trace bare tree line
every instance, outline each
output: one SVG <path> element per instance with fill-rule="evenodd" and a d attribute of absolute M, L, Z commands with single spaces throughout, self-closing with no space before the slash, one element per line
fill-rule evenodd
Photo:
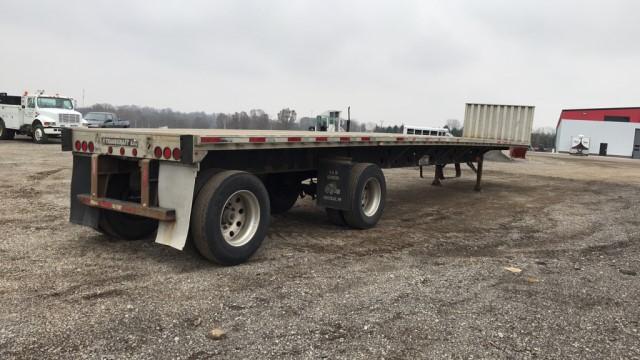
<path fill-rule="evenodd" d="M 159 109 L 148 107 L 142 107 L 134 105 L 116 106 L 109 104 L 96 104 L 90 107 L 77 109 L 84 114 L 94 111 L 114 112 L 121 118 L 130 121 L 131 127 L 146 128 L 166 127 L 171 128 L 199 128 L 204 129 L 213 128 L 224 129 L 297 130 L 306 130 L 315 125 L 316 121 L 315 117 L 303 117 L 298 119 L 295 110 L 284 107 L 273 120 L 266 112 L 260 109 L 253 109 L 248 112 L 242 111 L 229 114 L 225 113 L 185 112 L 175 111 L 171 109 Z M 534 148 L 540 148 L 549 149 L 555 146 L 555 129 L 549 128 L 538 128 L 531 134 L 531 143 Z M 379 126 L 369 127 L 370 131 L 385 133 L 403 133 L 404 125 Z M 463 128 L 459 120 L 455 119 L 448 119 L 444 126 L 455 136 L 462 136 Z M 355 120 L 351 120 L 350 132 L 364 132 L 368 130 L 366 125 Z"/>
<path fill-rule="evenodd" d="M 316 119 L 312 117 L 304 117 L 298 120 L 295 110 L 285 108 L 280 111 L 275 119 L 271 118 L 266 112 L 260 109 L 253 109 L 248 112 L 223 113 L 185 112 L 175 111 L 171 109 L 159 109 L 148 107 L 142 107 L 134 105 L 116 106 L 109 104 L 96 104 L 89 107 L 77 109 L 83 114 L 94 111 L 116 113 L 120 119 L 129 120 L 131 127 L 146 128 L 166 127 L 171 128 L 197 128 L 204 129 L 215 128 L 220 129 L 299 130 L 307 130 L 316 123 Z M 350 131 L 365 131 L 365 125 L 355 120 L 351 121 Z"/>
<path fill-rule="evenodd" d="M 538 128 L 533 131 L 531 135 L 531 146 L 535 149 L 540 150 L 547 151 L 555 147 L 556 133 L 556 129 L 547 127 L 545 128 Z"/>

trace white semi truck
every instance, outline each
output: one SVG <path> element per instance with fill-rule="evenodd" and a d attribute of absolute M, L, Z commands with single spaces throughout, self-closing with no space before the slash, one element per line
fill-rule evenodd
<path fill-rule="evenodd" d="M 377 133 L 195 129 L 100 129 L 78 128 L 63 130 L 62 150 L 73 152 L 70 222 L 91 227 L 111 237 L 134 240 L 156 234 L 156 242 L 182 249 L 189 238 L 205 258 L 224 265 L 233 265 L 246 261 L 258 248 L 267 234 L 271 214 L 288 211 L 300 196 L 310 196 L 317 200 L 317 205 L 326 209 L 328 220 L 336 225 L 366 230 L 375 226 L 383 213 L 386 197 L 386 183 L 382 168 L 432 165 L 436 169 L 432 185 L 440 185 L 444 177 L 442 169 L 448 164 L 456 165 L 456 177 L 460 176 L 460 163 L 466 163 L 476 171 L 475 190 L 480 190 L 484 154 L 489 151 L 529 146 L 534 108 L 529 106 L 467 104 L 463 137 Z"/>
<path fill-rule="evenodd" d="M 0 140 L 12 140 L 16 134 L 31 136 L 36 143 L 46 143 L 49 137 L 61 137 L 61 128 L 70 128 L 84 126 L 85 124 L 80 113 L 75 110 L 75 103 L 72 98 L 56 95 L 46 95 L 43 90 L 33 94 L 26 92 L 22 95 L 9 95 L 5 93 L 0 93 Z"/>

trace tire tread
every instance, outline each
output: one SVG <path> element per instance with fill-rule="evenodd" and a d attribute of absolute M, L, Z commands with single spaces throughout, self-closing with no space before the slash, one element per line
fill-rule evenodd
<path fill-rule="evenodd" d="M 375 226 L 382 214 L 386 200 L 386 183 L 381 169 L 377 165 L 370 163 L 358 163 L 353 166 L 349 178 L 351 192 L 350 197 L 351 209 L 347 211 L 343 211 L 344 220 L 348 226 L 358 229 L 368 229 Z M 374 217 L 373 221 L 368 221 L 362 212 L 360 200 L 356 195 L 358 195 L 357 188 L 363 173 L 370 168 L 376 169 L 374 171 L 379 172 L 379 179 L 382 190 L 382 197 L 380 207 L 378 211 Z"/>

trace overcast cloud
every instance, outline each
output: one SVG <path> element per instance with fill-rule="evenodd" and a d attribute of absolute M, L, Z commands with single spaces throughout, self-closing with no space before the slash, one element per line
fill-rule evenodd
<path fill-rule="evenodd" d="M 294 107 L 300 116 L 315 115 L 329 109 L 344 109 L 351 104 L 353 117 L 368 122 L 441 126 L 449 118 L 463 119 L 465 102 L 482 102 L 536 105 L 535 126 L 554 126 L 562 107 L 640 106 L 637 88 L 640 78 L 640 49 L 637 45 L 640 33 L 640 2 L 631 0 L 587 1 L 521 1 L 511 0 L 321 1 L 239 0 L 217 1 L 3 1 L 0 25 L 0 90 L 12 92 L 40 89 L 67 94 L 81 100 L 83 88 L 86 92 L 85 105 L 100 103 L 147 105 L 184 111 L 231 112 L 261 108 L 273 116 L 283 107 Z"/>

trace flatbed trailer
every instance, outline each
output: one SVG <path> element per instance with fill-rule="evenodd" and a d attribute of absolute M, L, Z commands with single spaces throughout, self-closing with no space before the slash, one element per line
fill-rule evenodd
<path fill-rule="evenodd" d="M 497 132 L 496 138 L 450 137 L 373 133 L 326 133 L 307 131 L 293 131 L 165 129 L 67 129 L 63 132 L 62 149 L 73 152 L 73 172 L 71 186 L 71 222 L 92 227 L 110 236 L 131 240 L 147 237 L 156 232 L 156 242 L 182 250 L 189 238 L 205 258 L 224 265 L 233 265 L 246 261 L 258 248 L 266 235 L 271 214 L 288 211 L 300 196 L 312 196 L 326 210 L 329 221 L 337 225 L 360 229 L 368 229 L 375 226 L 383 213 L 386 197 L 386 184 L 382 169 L 389 168 L 434 165 L 434 185 L 440 185 L 443 178 L 443 168 L 450 163 L 456 167 L 456 176 L 460 176 L 460 164 L 469 164 L 476 172 L 475 190 L 480 190 L 484 154 L 489 151 L 528 146 L 534 108 L 518 107 L 527 120 L 504 115 L 505 121 L 523 123 L 515 128 L 510 124 L 509 139 Z M 472 120 L 464 123 L 471 131 L 475 128 Z M 490 119 L 478 118 L 482 122 L 488 126 Z"/>

